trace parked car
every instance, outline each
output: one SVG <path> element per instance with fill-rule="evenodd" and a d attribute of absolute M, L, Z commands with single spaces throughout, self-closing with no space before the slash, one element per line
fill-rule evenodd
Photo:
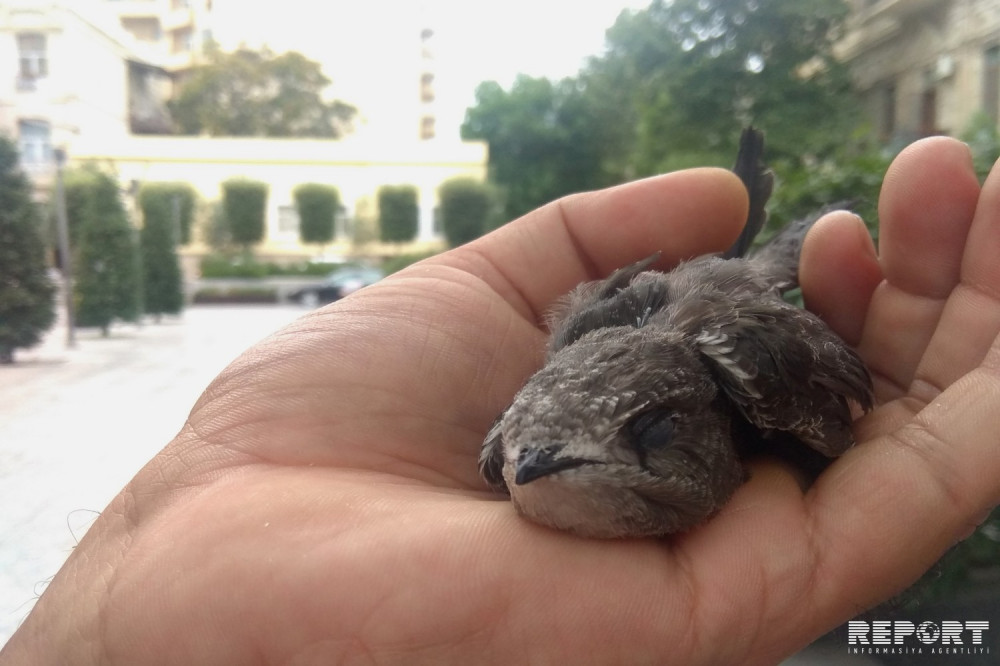
<path fill-rule="evenodd" d="M 343 266 L 329 273 L 321 282 L 303 287 L 289 294 L 289 299 L 309 307 L 315 307 L 321 304 L 333 302 L 363 287 L 374 283 L 384 277 L 383 271 L 377 268 L 361 266 Z"/>

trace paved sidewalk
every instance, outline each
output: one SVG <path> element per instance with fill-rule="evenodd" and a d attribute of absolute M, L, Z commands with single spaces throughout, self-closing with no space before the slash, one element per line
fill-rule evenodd
<path fill-rule="evenodd" d="M 306 312 L 300 308 L 288 306 L 196 306 L 188 309 L 181 318 L 166 318 L 159 324 L 116 326 L 108 339 L 93 330 L 80 330 L 76 349 L 65 349 L 65 327 L 56 327 L 39 347 L 18 353 L 14 366 L 0 366 L 0 646 L 5 642 L 95 517 L 134 473 L 176 434 L 199 395 L 217 373 L 248 346 Z"/>

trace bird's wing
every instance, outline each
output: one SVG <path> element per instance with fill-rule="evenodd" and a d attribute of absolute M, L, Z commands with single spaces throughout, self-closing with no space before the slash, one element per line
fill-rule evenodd
<path fill-rule="evenodd" d="M 582 284 L 577 287 L 553 309 L 548 318 L 548 327 L 552 334 L 549 345 L 550 352 L 554 352 L 574 342 L 588 332 L 603 328 L 623 326 L 642 327 L 650 315 L 662 309 L 669 300 L 668 281 L 662 273 L 645 271 L 660 257 L 658 253 L 618 270 L 606 279 Z M 644 274 L 642 279 L 636 279 L 640 274 Z"/>
<path fill-rule="evenodd" d="M 850 400 L 866 411 L 872 407 L 872 386 L 869 373 L 858 355 L 812 313 L 774 299 L 749 303 L 723 311 L 717 316 L 703 317 L 698 329 L 692 331 L 696 345 L 712 369 L 724 393 L 747 420 L 761 430 L 788 432 L 826 456 L 833 457 L 841 454 L 852 445 Z"/>

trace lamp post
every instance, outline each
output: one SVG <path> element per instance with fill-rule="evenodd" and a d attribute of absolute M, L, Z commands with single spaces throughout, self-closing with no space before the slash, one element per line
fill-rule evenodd
<path fill-rule="evenodd" d="M 73 282 L 72 263 L 69 240 L 68 225 L 63 177 L 63 171 L 66 159 L 66 151 L 60 147 L 53 150 L 56 166 L 56 213 L 59 249 L 62 260 L 62 266 L 65 310 L 67 323 L 67 334 L 66 345 L 70 348 L 75 347 L 75 325 L 73 299 Z"/>

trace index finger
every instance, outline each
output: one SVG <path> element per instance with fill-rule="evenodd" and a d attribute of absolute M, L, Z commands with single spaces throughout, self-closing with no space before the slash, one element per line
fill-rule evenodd
<path fill-rule="evenodd" d="M 723 249 L 736 238 L 747 216 L 748 197 L 744 186 L 734 174 L 721 168 L 699 168 L 662 175 L 603 190 L 569 196 L 537 209 L 492 233 L 436 259 L 481 277 L 525 318 L 538 322 L 552 302 L 580 282 L 606 276 L 613 270 L 660 251 L 663 263 L 673 265 L 679 260 Z"/>

